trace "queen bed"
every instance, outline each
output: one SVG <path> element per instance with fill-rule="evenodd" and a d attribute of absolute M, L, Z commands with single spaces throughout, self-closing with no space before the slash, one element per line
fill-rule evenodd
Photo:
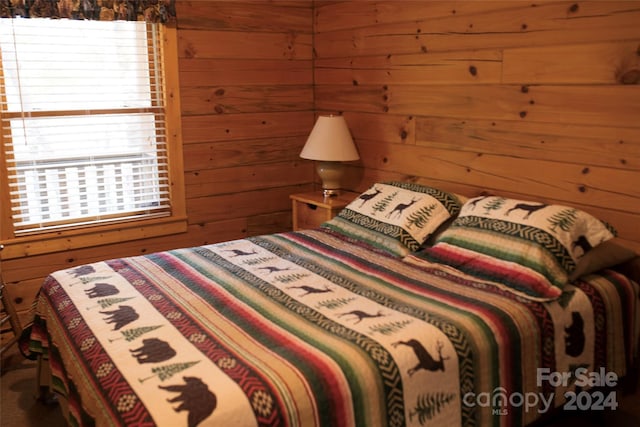
<path fill-rule="evenodd" d="M 569 404 L 579 409 L 615 409 L 619 382 L 636 367 L 640 316 L 637 279 L 612 267 L 636 262 L 635 255 L 616 246 L 614 228 L 577 209 L 492 196 L 468 199 L 423 185 L 395 182 L 376 183 L 329 222 L 316 229 L 282 233 L 89 264 L 51 274 L 42 285 L 31 335 L 31 348 L 49 368 L 51 388 L 64 400 L 71 425 L 252 426 L 256 425 L 345 426 L 505 426 L 528 425 Z"/>

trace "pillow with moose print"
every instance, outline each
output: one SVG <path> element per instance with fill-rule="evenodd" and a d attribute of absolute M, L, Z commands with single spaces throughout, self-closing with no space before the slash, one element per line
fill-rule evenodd
<path fill-rule="evenodd" d="M 403 256 L 420 248 L 421 244 L 445 221 L 459 212 L 461 204 L 455 195 L 430 187 L 414 183 L 404 182 L 384 182 L 375 184 L 349 204 L 335 218 L 321 225 L 354 240 L 360 241 L 397 256 Z"/>
<path fill-rule="evenodd" d="M 426 260 L 452 266 L 463 272 L 493 283 L 518 295 L 535 300 L 550 300 L 558 297 L 580 259 L 592 248 L 614 237 L 616 230 L 587 213 L 572 207 L 511 199 L 497 196 L 471 198 L 464 204 L 459 215 L 437 239 L 433 246 L 420 252 L 419 257 Z"/>

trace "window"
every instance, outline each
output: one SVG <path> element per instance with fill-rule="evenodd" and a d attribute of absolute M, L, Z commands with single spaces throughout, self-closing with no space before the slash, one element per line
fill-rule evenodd
<path fill-rule="evenodd" d="M 58 19 L 0 19 L 0 78 L 2 150 L 2 189 L 8 196 L 2 197 L 2 240 L 65 234 L 102 233 L 110 227 L 120 229 L 127 224 L 137 227 L 184 220 L 184 195 L 182 190 L 180 140 L 175 129 L 179 120 L 179 106 L 167 104 L 165 94 L 169 89 L 175 96 L 177 83 L 177 57 L 167 61 L 162 25 L 134 21 L 89 21 Z"/>

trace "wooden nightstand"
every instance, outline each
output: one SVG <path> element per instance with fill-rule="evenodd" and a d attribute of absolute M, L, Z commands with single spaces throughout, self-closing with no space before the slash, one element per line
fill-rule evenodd
<path fill-rule="evenodd" d="M 324 197 L 321 191 L 295 194 L 290 195 L 292 202 L 293 224 L 293 230 L 316 228 L 321 224 L 333 218 L 341 210 L 357 197 L 358 193 L 343 191 L 337 197 Z"/>

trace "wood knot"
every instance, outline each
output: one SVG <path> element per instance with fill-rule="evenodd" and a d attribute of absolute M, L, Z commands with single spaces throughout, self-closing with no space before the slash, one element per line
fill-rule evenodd
<path fill-rule="evenodd" d="M 576 13 L 579 9 L 579 5 L 576 3 L 575 3 L 569 7 L 569 12 L 572 13 Z"/>
<path fill-rule="evenodd" d="M 469 71 L 472 76 L 476 76 L 477 74 L 477 68 L 475 66 L 471 65 L 470 67 L 469 65 Z"/>
<path fill-rule="evenodd" d="M 618 77 L 618 81 L 622 84 L 627 85 L 635 84 L 639 84 L 640 82 L 640 69 L 633 69 L 623 73 Z"/>
<path fill-rule="evenodd" d="M 225 94 L 225 90 L 222 88 L 217 89 L 215 92 L 214 92 L 216 96 L 223 96 Z"/>
<path fill-rule="evenodd" d="M 583 167 L 582 174 L 588 174 L 590 171 L 589 167 L 585 167 L 584 169 Z"/>
<path fill-rule="evenodd" d="M 191 59 L 196 57 L 196 51 L 194 47 L 190 44 L 184 49 L 184 56 L 187 58 Z"/>
<path fill-rule="evenodd" d="M 527 114 L 527 112 L 525 111 L 521 111 L 519 114 L 519 115 L 521 118 L 525 118 Z"/>
<path fill-rule="evenodd" d="M 405 140 L 407 138 L 408 134 L 406 130 L 402 130 L 400 134 L 402 140 Z"/>

